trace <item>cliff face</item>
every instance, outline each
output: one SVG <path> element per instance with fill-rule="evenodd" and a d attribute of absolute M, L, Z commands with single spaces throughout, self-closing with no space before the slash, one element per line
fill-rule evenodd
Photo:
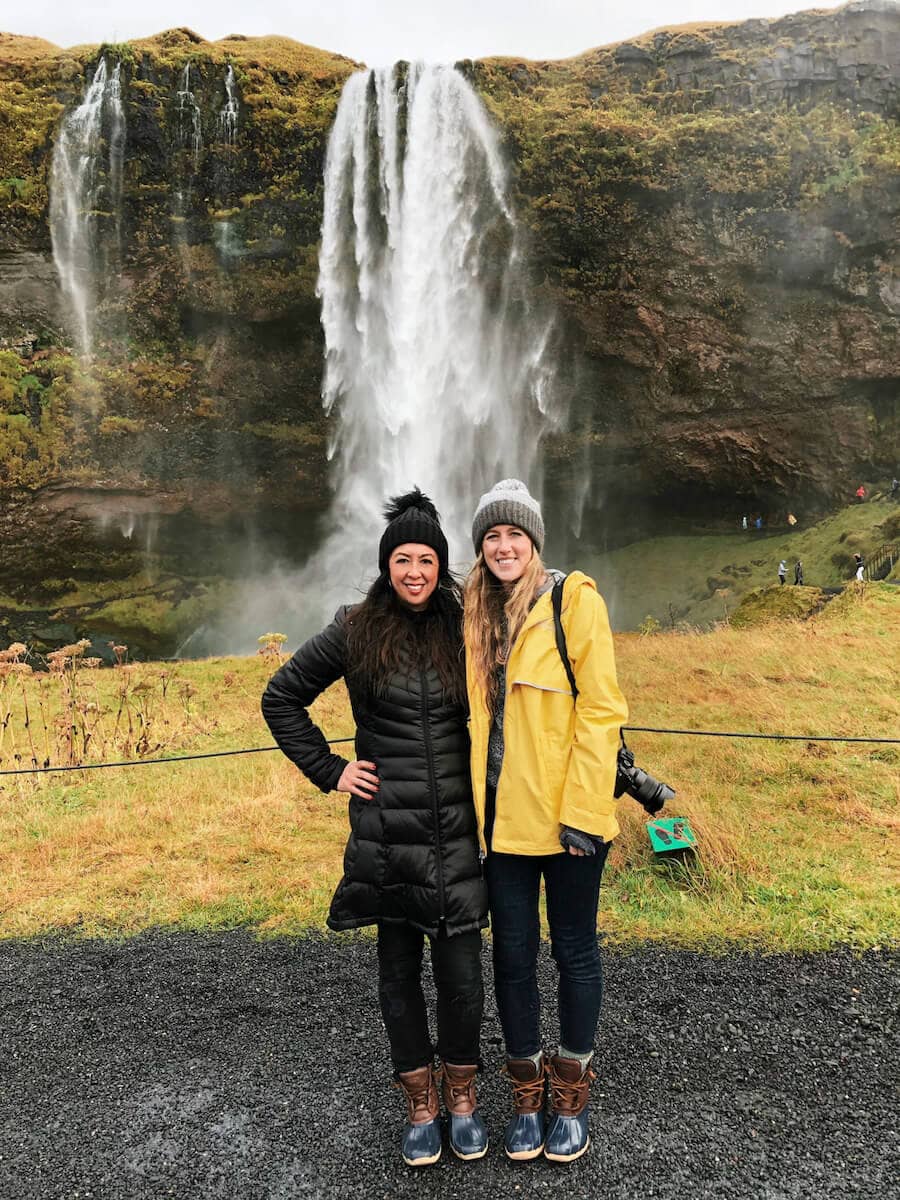
<path fill-rule="evenodd" d="M 577 386 L 578 421 L 593 441 L 597 471 L 614 472 L 618 487 L 698 506 L 776 508 L 846 496 L 851 479 L 894 469 L 900 448 L 900 285 L 897 244 L 900 87 L 900 6 L 877 0 L 773 21 L 665 30 L 562 63 L 484 62 L 470 68 L 504 127 L 518 172 L 519 198 L 544 268 L 542 285 L 560 304 L 584 373 Z"/>
<path fill-rule="evenodd" d="M 198 570 L 196 543 L 226 542 L 232 515 L 276 507 L 317 508 L 327 501 L 325 434 L 319 391 L 323 347 L 315 290 L 326 138 L 344 80 L 357 67 L 351 61 L 278 38 L 203 41 L 187 30 L 174 30 L 144 42 L 61 51 L 44 43 L 0 34 L 0 492 L 4 497 L 0 530 L 9 553 L 0 590 L 33 600 L 52 600 L 72 583 L 139 571 L 149 541 L 160 541 L 164 569 Z M 108 168 L 89 221 L 95 310 L 90 368 L 81 365 L 70 306 L 65 303 L 51 249 L 50 176 L 63 116 L 79 106 L 100 62 L 118 66 L 125 134 L 120 201 L 111 212 Z M 101 176 L 111 152 L 109 118 L 104 109 L 97 159 Z M 179 521 L 196 523 L 195 537 L 170 527 Z"/>
<path fill-rule="evenodd" d="M 900 451 L 900 288 L 897 241 L 900 87 L 900 7 L 885 0 L 866 1 L 778 20 L 664 30 L 562 62 L 488 61 L 461 64 L 502 128 L 530 246 L 535 291 L 557 306 L 568 349 L 559 366 L 571 392 L 572 429 L 547 447 L 552 484 L 562 491 L 576 471 L 592 473 L 596 504 L 612 480 L 619 513 L 661 511 L 826 505 L 863 477 L 895 471 Z M 358 64 L 278 38 L 205 41 L 176 29 L 140 43 L 63 51 L 36 40 L 0 35 L 0 530 L 6 550 L 2 590 L 52 605 L 70 584 L 137 571 L 147 541 L 168 530 L 166 568 L 184 575 L 197 556 L 186 526 L 194 519 L 226 546 L 229 514 L 263 513 L 277 550 L 297 549 L 290 516 L 280 536 L 272 513 L 320 510 L 327 501 L 326 426 L 319 400 L 322 348 L 315 288 L 325 142 L 343 82 Z M 78 105 L 100 60 L 118 64 L 126 133 L 119 207 L 98 200 L 90 228 L 98 269 L 91 371 L 82 370 L 50 250 L 49 176 L 63 115 Z"/>

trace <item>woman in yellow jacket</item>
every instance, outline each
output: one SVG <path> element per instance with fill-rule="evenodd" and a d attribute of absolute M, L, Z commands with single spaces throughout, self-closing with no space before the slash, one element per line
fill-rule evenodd
<path fill-rule="evenodd" d="M 472 525 L 477 558 L 466 586 L 465 639 L 470 712 L 472 783 L 491 912 L 496 997 L 504 1034 L 515 1112 L 505 1132 L 505 1150 L 512 1159 L 547 1158 L 565 1163 L 581 1156 L 589 1146 L 587 1103 L 602 984 L 596 925 L 601 874 L 611 841 L 618 832 L 613 795 L 620 728 L 627 719 L 627 707 L 617 684 L 612 639 L 605 605 L 592 580 L 578 571 L 564 578 L 561 617 L 577 692 L 575 698 L 556 644 L 551 592 L 560 575 L 541 564 L 544 528 L 540 507 L 521 480 L 503 480 L 481 498 Z M 539 894 L 543 877 L 552 953 L 559 971 L 559 1050 L 545 1063 L 540 1037 L 540 1007 L 536 971 L 540 939 Z M 543 1114 L 545 1079 L 550 1078 L 550 1120 L 545 1128 Z"/>

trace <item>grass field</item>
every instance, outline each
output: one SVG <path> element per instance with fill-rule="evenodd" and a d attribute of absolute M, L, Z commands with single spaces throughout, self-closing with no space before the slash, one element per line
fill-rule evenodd
<path fill-rule="evenodd" d="M 278 752 L 240 757 L 44 776 L 0 777 L 0 937 L 56 933 L 120 936 L 153 926 L 210 929 L 250 923 L 266 936 L 321 927 L 340 869 L 347 824 L 345 798 L 317 793 Z M 628 738 L 640 765 L 678 789 L 669 814 L 689 816 L 700 843 L 693 866 L 655 862 L 645 833 L 643 811 L 628 798 L 621 803 L 622 831 L 607 868 L 599 925 L 615 941 L 653 940 L 708 947 L 737 942 L 772 949 L 813 949 L 844 943 L 863 948 L 897 942 L 900 921 L 900 746 L 766 742 L 638 734 Z M 850 588 L 810 621 L 779 621 L 739 630 L 723 625 L 707 633 L 622 634 L 616 638 L 620 677 L 631 707 L 631 725 L 898 738 L 900 734 L 900 588 L 877 584 Z M 8 662 L 0 674 L 0 771 L 50 759 L 54 763 L 157 756 L 272 744 L 257 702 L 274 661 L 260 657 L 91 670 L 84 667 L 31 676 Z M 319 699 L 314 713 L 329 736 L 351 734 L 353 720 L 341 685 Z"/>

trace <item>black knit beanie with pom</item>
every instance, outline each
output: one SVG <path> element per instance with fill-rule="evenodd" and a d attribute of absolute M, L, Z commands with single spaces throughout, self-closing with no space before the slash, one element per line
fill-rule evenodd
<path fill-rule="evenodd" d="M 380 571 L 386 571 L 391 553 L 400 545 L 408 543 L 423 544 L 433 549 L 438 557 L 440 574 L 447 574 L 449 567 L 449 554 L 447 540 L 441 528 L 439 515 L 432 501 L 416 487 L 410 492 L 390 499 L 384 511 L 388 523 L 380 541 L 378 562 Z"/>

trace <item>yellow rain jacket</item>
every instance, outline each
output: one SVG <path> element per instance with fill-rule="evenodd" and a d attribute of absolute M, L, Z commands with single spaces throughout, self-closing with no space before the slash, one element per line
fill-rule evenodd
<path fill-rule="evenodd" d="M 556 644 L 550 590 L 539 596 L 513 645 L 507 666 L 504 717 L 504 754 L 497 792 L 492 847 L 495 852 L 534 856 L 564 852 L 558 839 L 562 823 L 610 841 L 619 831 L 613 794 L 620 727 L 627 721 L 627 705 L 617 683 L 613 644 L 606 607 L 592 579 L 577 570 L 566 578 L 563 592 L 562 623 L 579 694 L 575 702 Z M 484 851 L 487 752 L 491 721 L 484 693 L 475 680 L 467 647 L 467 671 L 470 712 L 472 786 L 481 844 Z"/>

